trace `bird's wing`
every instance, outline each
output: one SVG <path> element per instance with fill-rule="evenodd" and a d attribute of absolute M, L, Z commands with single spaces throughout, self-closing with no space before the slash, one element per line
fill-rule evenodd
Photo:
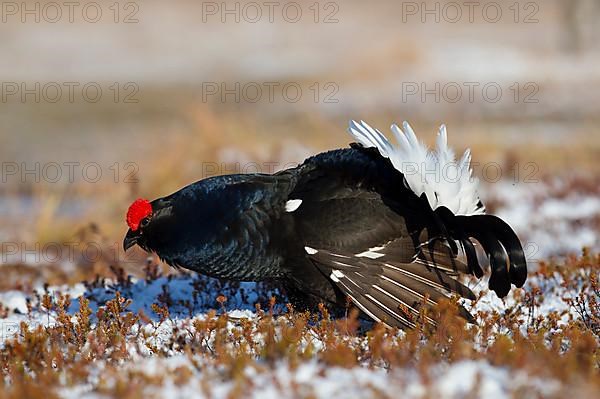
<path fill-rule="evenodd" d="M 453 292 L 468 299 L 475 299 L 473 292 L 460 282 L 446 273 L 448 267 L 420 259 L 403 262 L 385 254 L 385 247 L 371 256 L 367 254 L 335 253 L 324 249 L 307 248 L 308 255 L 322 272 L 330 278 L 354 304 L 373 319 L 394 327 L 411 328 L 416 325 L 422 306 L 429 308 L 443 298 L 448 298 Z M 468 320 L 474 321 L 471 315 L 462 306 L 459 313 Z M 391 247 L 398 245 L 411 245 L 403 243 L 404 239 L 390 243 Z M 436 323 L 428 316 L 425 320 L 430 323 Z"/>
<path fill-rule="evenodd" d="M 398 327 L 411 327 L 421 306 L 430 306 L 443 298 L 456 294 L 465 298 L 474 299 L 473 293 L 460 281 L 460 274 L 474 274 L 479 277 L 483 274 L 471 237 L 477 239 L 490 258 L 492 265 L 490 285 L 500 296 L 506 295 L 512 283 L 520 286 L 524 281 L 522 270 L 511 265 L 525 264 L 520 243 L 510 228 L 501 220 L 490 215 L 456 216 L 442 206 L 434 210 L 425 195 L 417 196 L 407 184 L 402 173 L 375 149 L 355 146 L 350 149 L 333 151 L 310 158 L 296 170 L 297 180 L 288 198 L 296 201 L 291 213 L 294 217 L 295 228 L 305 251 L 304 256 L 308 257 L 326 279 L 339 289 L 370 317 Z M 459 260 L 459 246 L 464 247 L 465 263 Z M 295 271 L 300 281 L 305 270 Z M 473 319 L 463 308 L 462 313 L 468 320 Z M 310 287 L 311 281 L 306 281 L 305 286 Z"/>
<path fill-rule="evenodd" d="M 371 150 L 361 149 L 350 149 L 330 152 L 310 159 L 298 170 L 299 176 L 294 189 L 289 195 L 290 201 L 301 201 L 290 213 L 294 218 L 295 227 L 304 249 L 302 256 L 307 257 L 320 273 L 318 277 L 326 279 L 372 318 L 399 327 L 410 327 L 418 314 L 420 305 L 429 306 L 454 293 L 467 298 L 474 298 L 473 293 L 457 280 L 460 273 L 468 273 L 468 266 L 459 260 L 446 239 L 437 232 L 431 218 L 435 216 L 426 203 L 402 184 L 402 176 L 390 163 Z M 317 282 L 314 273 L 307 273 L 306 267 L 292 272 L 308 291 Z M 471 320 L 467 312 L 463 310 L 463 315 Z"/>

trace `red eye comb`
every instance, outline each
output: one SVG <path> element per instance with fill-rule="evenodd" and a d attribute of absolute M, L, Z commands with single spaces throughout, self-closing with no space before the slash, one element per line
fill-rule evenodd
<path fill-rule="evenodd" d="M 152 208 L 150 203 L 148 200 L 140 198 L 134 201 L 129 208 L 126 216 L 126 220 L 128 225 L 132 231 L 138 230 L 141 220 L 151 215 L 152 213 Z"/>

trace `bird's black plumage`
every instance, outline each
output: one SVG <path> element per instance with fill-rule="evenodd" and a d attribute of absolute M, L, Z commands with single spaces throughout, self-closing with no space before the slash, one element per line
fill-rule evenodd
<path fill-rule="evenodd" d="M 351 148 L 329 151 L 309 158 L 300 166 L 271 175 L 257 174 L 219 176 L 196 182 L 170 195 L 151 202 L 152 213 L 146 216 L 137 230 L 130 229 L 125 239 L 125 249 L 136 244 L 148 251 L 153 251 L 168 264 L 218 278 L 253 281 L 270 279 L 282 282 L 295 305 L 304 308 L 322 302 L 334 306 L 344 306 L 348 297 L 368 316 L 392 326 L 413 327 L 412 318 L 422 304 L 431 305 L 452 293 L 473 299 L 472 291 L 458 280 L 460 275 L 472 273 L 481 278 L 482 272 L 472 240 L 479 241 L 491 262 L 490 288 L 505 297 L 511 285 L 522 286 L 526 277 L 526 264 L 521 245 L 511 228 L 497 217 L 489 215 L 457 216 L 443 206 L 433 210 L 424 195 L 418 196 L 408 187 L 403 174 L 375 149 L 355 144 Z M 458 247 L 464 248 L 467 264 L 458 258 Z"/>

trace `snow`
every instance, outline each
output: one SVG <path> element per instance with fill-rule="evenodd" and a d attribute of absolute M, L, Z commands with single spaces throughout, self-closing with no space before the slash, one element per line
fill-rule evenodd
<path fill-rule="evenodd" d="M 531 315 L 528 310 L 519 318 L 522 323 L 521 332 L 526 335 L 528 322 L 527 318 L 531 316 L 547 316 L 554 312 L 563 314 L 557 324 L 564 325 L 568 322 L 570 318 L 578 318 L 579 316 L 571 306 L 565 302 L 563 298 L 567 297 L 567 293 L 562 284 L 562 279 L 557 274 L 554 279 L 542 281 L 535 276 L 530 276 L 523 287 L 524 293 L 530 293 L 535 289 L 541 290 L 541 295 L 537 295 L 537 300 L 535 314 Z M 471 303 L 467 301 L 462 302 L 471 313 L 475 313 L 479 311 L 486 312 L 495 312 L 502 314 L 512 307 L 517 306 L 522 300 L 517 300 L 514 296 L 516 291 L 512 289 L 505 298 L 501 299 L 493 292 L 487 289 L 487 281 L 481 281 L 471 288 L 477 296 L 483 291 L 483 296 L 475 303 Z"/>
<path fill-rule="evenodd" d="M 437 397 L 442 398 L 459 398 L 475 392 L 477 397 L 510 398 L 513 391 L 539 393 L 549 395 L 560 388 L 560 382 L 529 376 L 522 371 L 495 366 L 484 360 L 466 360 L 450 364 L 440 363 L 430 368 L 426 379 L 413 368 L 387 370 L 375 367 L 356 366 L 348 368 L 329 367 L 314 360 L 301 363 L 295 368 L 284 362 L 274 367 L 248 367 L 243 373 L 250 383 L 244 391 L 251 398 L 277 399 L 297 397 L 333 398 L 397 397 L 399 391 L 407 398 Z M 213 302 L 205 299 L 215 294 L 215 287 L 200 277 L 185 274 L 180 276 L 163 277 L 153 281 L 135 280 L 127 287 L 109 283 L 104 287 L 73 286 L 49 287 L 48 291 L 68 293 L 74 298 L 70 310 L 73 315 L 78 309 L 77 297 L 83 295 L 90 299 L 90 306 L 94 311 L 107 300 L 114 298 L 115 290 L 119 290 L 124 297 L 133 299 L 130 310 L 143 311 L 155 321 L 157 319 L 149 306 L 167 291 L 171 297 L 170 318 L 161 323 L 152 322 L 144 325 L 146 342 L 165 348 L 166 357 L 158 356 L 142 345 L 128 347 L 131 360 L 119 366 L 124 370 L 135 370 L 149 376 L 160 375 L 165 377 L 160 386 L 148 386 L 145 393 L 164 398 L 229 398 L 238 388 L 236 380 L 224 379 L 217 368 L 198 355 L 188 355 L 167 348 L 176 326 L 190 328 L 194 320 L 206 318 L 207 309 L 216 308 Z M 27 295 L 19 291 L 8 291 L 0 294 L 0 304 L 15 311 L 2 323 L 13 327 L 2 340 L 13 337 L 20 321 L 27 320 L 32 326 L 54 324 L 55 314 L 36 311 L 27 316 Z M 562 300 L 561 282 L 558 277 L 541 286 L 545 296 L 538 309 L 542 314 L 554 311 L 566 311 L 566 316 L 578 317 Z M 234 327 L 239 320 L 245 318 L 252 319 L 257 316 L 254 308 L 245 302 L 240 295 L 233 295 L 227 301 L 232 310 L 228 312 L 230 328 Z M 102 398 L 95 390 L 94 376 L 88 382 L 61 389 L 60 393 L 63 398 Z M 503 302 L 489 291 L 475 306 L 474 310 L 494 310 L 502 313 L 507 307 L 516 304 L 512 293 Z M 205 291 L 206 298 L 198 297 L 193 315 L 177 301 L 190 297 L 193 286 L 205 282 L 213 292 Z M 178 385 L 173 379 L 179 367 L 185 367 L 193 373 L 186 383 Z M 248 283 L 243 286 L 249 298 L 259 298 L 258 286 Z M 528 291 L 541 284 L 534 277 L 527 282 L 524 290 Z M 210 381 L 210 392 L 205 392 L 200 388 L 203 380 Z M 93 364 L 100 375 L 105 365 L 101 360 Z M 483 282 L 474 287 L 475 292 L 483 290 L 487 284 Z M 109 378 L 105 383 L 116 383 Z M 132 333 L 138 332 L 135 325 Z"/>
<path fill-rule="evenodd" d="M 20 291 L 12 290 L 10 291 L 0 292 L 0 303 L 12 310 L 16 312 L 24 314 L 27 313 L 27 304 L 25 295 Z"/>
<path fill-rule="evenodd" d="M 556 219 L 563 218 L 570 220 L 590 217 L 591 215 L 600 214 L 600 198 L 594 197 L 587 197 L 573 196 L 564 200 L 554 199 L 549 199 L 543 203 L 539 210 L 540 215 L 543 217 Z"/>
<path fill-rule="evenodd" d="M 600 220 L 600 196 L 596 193 L 571 191 L 566 195 L 556 195 L 559 191 L 563 190 L 564 182 L 560 180 L 544 183 L 525 183 L 515 184 L 508 182 L 502 182 L 484 185 L 484 191 L 483 200 L 496 199 L 502 204 L 494 213 L 508 223 L 517 233 L 523 243 L 528 261 L 533 263 L 552 256 L 563 256 L 570 253 L 579 254 L 584 246 L 596 250 L 600 250 L 600 237 L 594 220 Z"/>
<path fill-rule="evenodd" d="M 282 361 L 274 367 L 264 367 L 260 362 L 243 370 L 243 380 L 225 378 L 219 368 L 198 354 L 184 354 L 168 344 L 173 342 L 174 332 L 193 328 L 194 321 L 206 319 L 209 309 L 228 312 L 228 328 L 233 329 L 245 319 L 257 319 L 256 302 L 261 303 L 266 310 L 271 296 L 279 297 L 279 293 L 268 285 L 251 283 L 224 284 L 216 280 L 186 273 L 151 280 L 135 279 L 128 282 L 47 287 L 47 292 L 69 294 L 72 300 L 68 313 L 74 315 L 79 309 L 79 296 L 89 298 L 93 324 L 96 311 L 119 292 L 125 298 L 133 299 L 128 311 L 146 314 L 151 321 L 133 327 L 133 338 L 142 345 L 128 345 L 130 360 L 119 365 L 122 371 L 136 371 L 148 376 L 164 376 L 161 384 L 144 387 L 144 395 L 165 398 L 231 398 L 241 387 L 246 397 L 261 399 L 280 399 L 296 397 L 333 398 L 397 397 L 416 398 L 436 397 L 441 398 L 485 397 L 492 399 L 512 398 L 514 392 L 531 393 L 541 397 L 550 396 L 561 388 L 560 382 L 532 376 L 521 370 L 496 366 L 485 360 L 465 360 L 452 363 L 441 362 L 429 368 L 425 377 L 414 368 L 386 369 L 364 365 L 346 368 L 326 366 L 314 359 L 292 365 Z M 600 216 L 600 198 L 588 193 L 573 192 L 560 197 L 551 195 L 553 188 L 542 185 L 530 186 L 519 185 L 507 187 L 505 182 L 487 188 L 486 196 L 498 199 L 501 205 L 496 213 L 508 221 L 527 242 L 538 244 L 538 257 L 576 252 L 584 245 L 598 246 L 597 228 L 584 222 Z M 35 305 L 45 290 L 38 286 L 32 295 L 16 290 L 0 292 L 0 304 L 8 313 L 0 322 L 0 347 L 19 333 L 20 323 L 26 321 L 30 327 L 54 325 L 56 318 L 55 312 L 46 312 L 36 305 L 29 313 L 28 302 Z M 559 312 L 559 326 L 579 316 L 564 300 L 566 293 L 560 275 L 542 280 L 531 275 L 523 288 L 527 294 L 538 288 L 541 292 L 535 316 L 546 316 L 553 312 Z M 464 302 L 470 312 L 497 312 L 501 315 L 523 302 L 523 298 L 516 298 L 514 289 L 503 301 L 487 289 L 487 280 L 473 281 L 469 285 L 477 295 L 483 291 L 483 296 L 476 303 Z M 102 360 L 93 362 L 94 370 L 86 381 L 59 390 L 62 398 L 93 399 L 106 397 L 97 391 L 99 376 L 109 387 L 116 382 L 113 377 L 101 374 L 107 365 Z M 168 303 L 170 318 L 161 322 L 152 308 L 155 303 Z M 174 380 L 180 367 L 191 371 L 191 376 L 183 382 Z M 315 333 L 313 345 L 316 351 L 322 350 L 325 345 Z M 527 309 L 522 316 L 521 333 L 527 334 Z M 160 354 L 155 353 L 143 343 L 159 348 Z M 275 314 L 285 311 L 282 305 L 276 305 Z M 226 299 L 222 303 L 215 300 L 220 294 Z M 277 303 L 286 303 L 280 298 Z"/>
<path fill-rule="evenodd" d="M 341 397 L 351 399 L 361 399 L 367 397 L 397 397 L 401 391 L 404 398 L 416 398 L 435 397 L 452 399 L 475 393 L 479 397 L 484 397 L 497 399 L 512 398 L 511 392 L 528 390 L 537 392 L 543 395 L 550 395 L 560 387 L 559 382 L 547 379 L 531 378 L 524 372 L 512 372 L 506 368 L 496 367 L 485 361 L 462 361 L 450 365 L 442 364 L 432 368 L 427 379 L 434 382 L 428 386 L 413 369 L 401 369 L 388 372 L 382 369 L 327 367 L 313 361 L 304 363 L 294 369 L 288 364 L 282 363 L 267 371 L 248 368 L 243 372 L 248 381 L 244 389 L 245 397 L 260 399 L 277 399 L 299 397 L 310 397 L 327 399 Z M 159 397 L 166 398 L 200 398 L 209 397 L 217 399 L 229 397 L 236 388 L 236 382 L 213 380 L 208 395 L 200 389 L 201 372 L 196 371 L 187 383 L 178 385 L 171 379 L 167 379 L 157 390 L 153 387 L 151 392 Z M 167 358 L 148 358 L 127 368 L 143 372 L 146 376 L 169 375 L 166 371 L 173 371 L 181 367 L 193 367 L 189 357 L 182 355 L 178 355 Z M 62 390 L 62 397 L 91 399 L 100 397 L 86 386 L 80 386 Z"/>

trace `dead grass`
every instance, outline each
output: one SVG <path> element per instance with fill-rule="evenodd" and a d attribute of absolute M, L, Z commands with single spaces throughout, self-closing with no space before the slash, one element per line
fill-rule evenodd
<path fill-rule="evenodd" d="M 562 385 L 555 397 L 568 397 L 572 391 L 586 397 L 600 389 L 600 327 L 599 287 L 600 256 L 585 252 L 582 256 L 569 258 L 563 263 L 544 263 L 532 275 L 532 289 L 516 296 L 515 304 L 501 312 L 478 312 L 479 326 L 470 326 L 458 316 L 457 304 L 453 301 L 442 302 L 428 316 L 438 321 L 436 326 L 427 325 L 423 313 L 416 329 L 402 333 L 377 324 L 366 330 L 358 321 L 356 312 L 350 311 L 345 319 L 333 320 L 323 306 L 317 314 L 299 313 L 288 306 L 287 312 L 278 314 L 274 297 L 262 307 L 257 305 L 255 318 L 232 319 L 226 311 L 227 299 L 225 295 L 216 298 L 217 309 L 183 323 L 176 322 L 170 314 L 171 303 L 168 295 L 158 296 L 151 315 L 129 311 L 132 302 L 119 291 L 94 311 L 85 297 L 77 298 L 79 311 L 69 312 L 72 299 L 67 295 L 47 292 L 32 298 L 29 312 L 51 312 L 56 315 L 56 324 L 48 326 L 30 326 L 22 322 L 18 336 L 6 341 L 0 353 L 1 384 L 0 397 L 48 398 L 57 395 L 60 388 L 89 383 L 91 373 L 101 373 L 93 388 L 97 393 L 117 397 L 134 398 L 169 379 L 183 383 L 201 375 L 209 379 L 212 370 L 219 370 L 219 378 L 243 386 L 250 383 L 245 372 L 248 368 L 265 371 L 288 364 L 292 369 L 315 358 L 323 366 L 383 368 L 387 370 L 414 369 L 427 382 L 432 368 L 441 363 L 451 363 L 472 359 L 484 359 L 494 365 L 527 372 L 531 377 L 560 381 Z M 125 367 L 141 357 L 167 358 L 175 354 L 186 355 L 193 366 L 183 366 L 154 375 Z M 539 310 L 544 295 L 549 295 L 548 286 L 562 288 L 562 300 L 574 310 L 577 317 L 554 311 L 542 316 Z M 114 269 L 113 288 L 127 292 L 131 281 L 120 269 Z M 160 277 L 160 271 L 146 266 L 146 278 L 150 281 Z M 233 389 L 230 398 L 243 397 L 245 391 Z M 105 286 L 108 282 L 97 280 L 87 284 L 98 287 Z M 159 337 L 159 331 L 167 325 L 171 334 Z M 524 397 L 522 393 L 514 392 L 514 397 Z"/>

